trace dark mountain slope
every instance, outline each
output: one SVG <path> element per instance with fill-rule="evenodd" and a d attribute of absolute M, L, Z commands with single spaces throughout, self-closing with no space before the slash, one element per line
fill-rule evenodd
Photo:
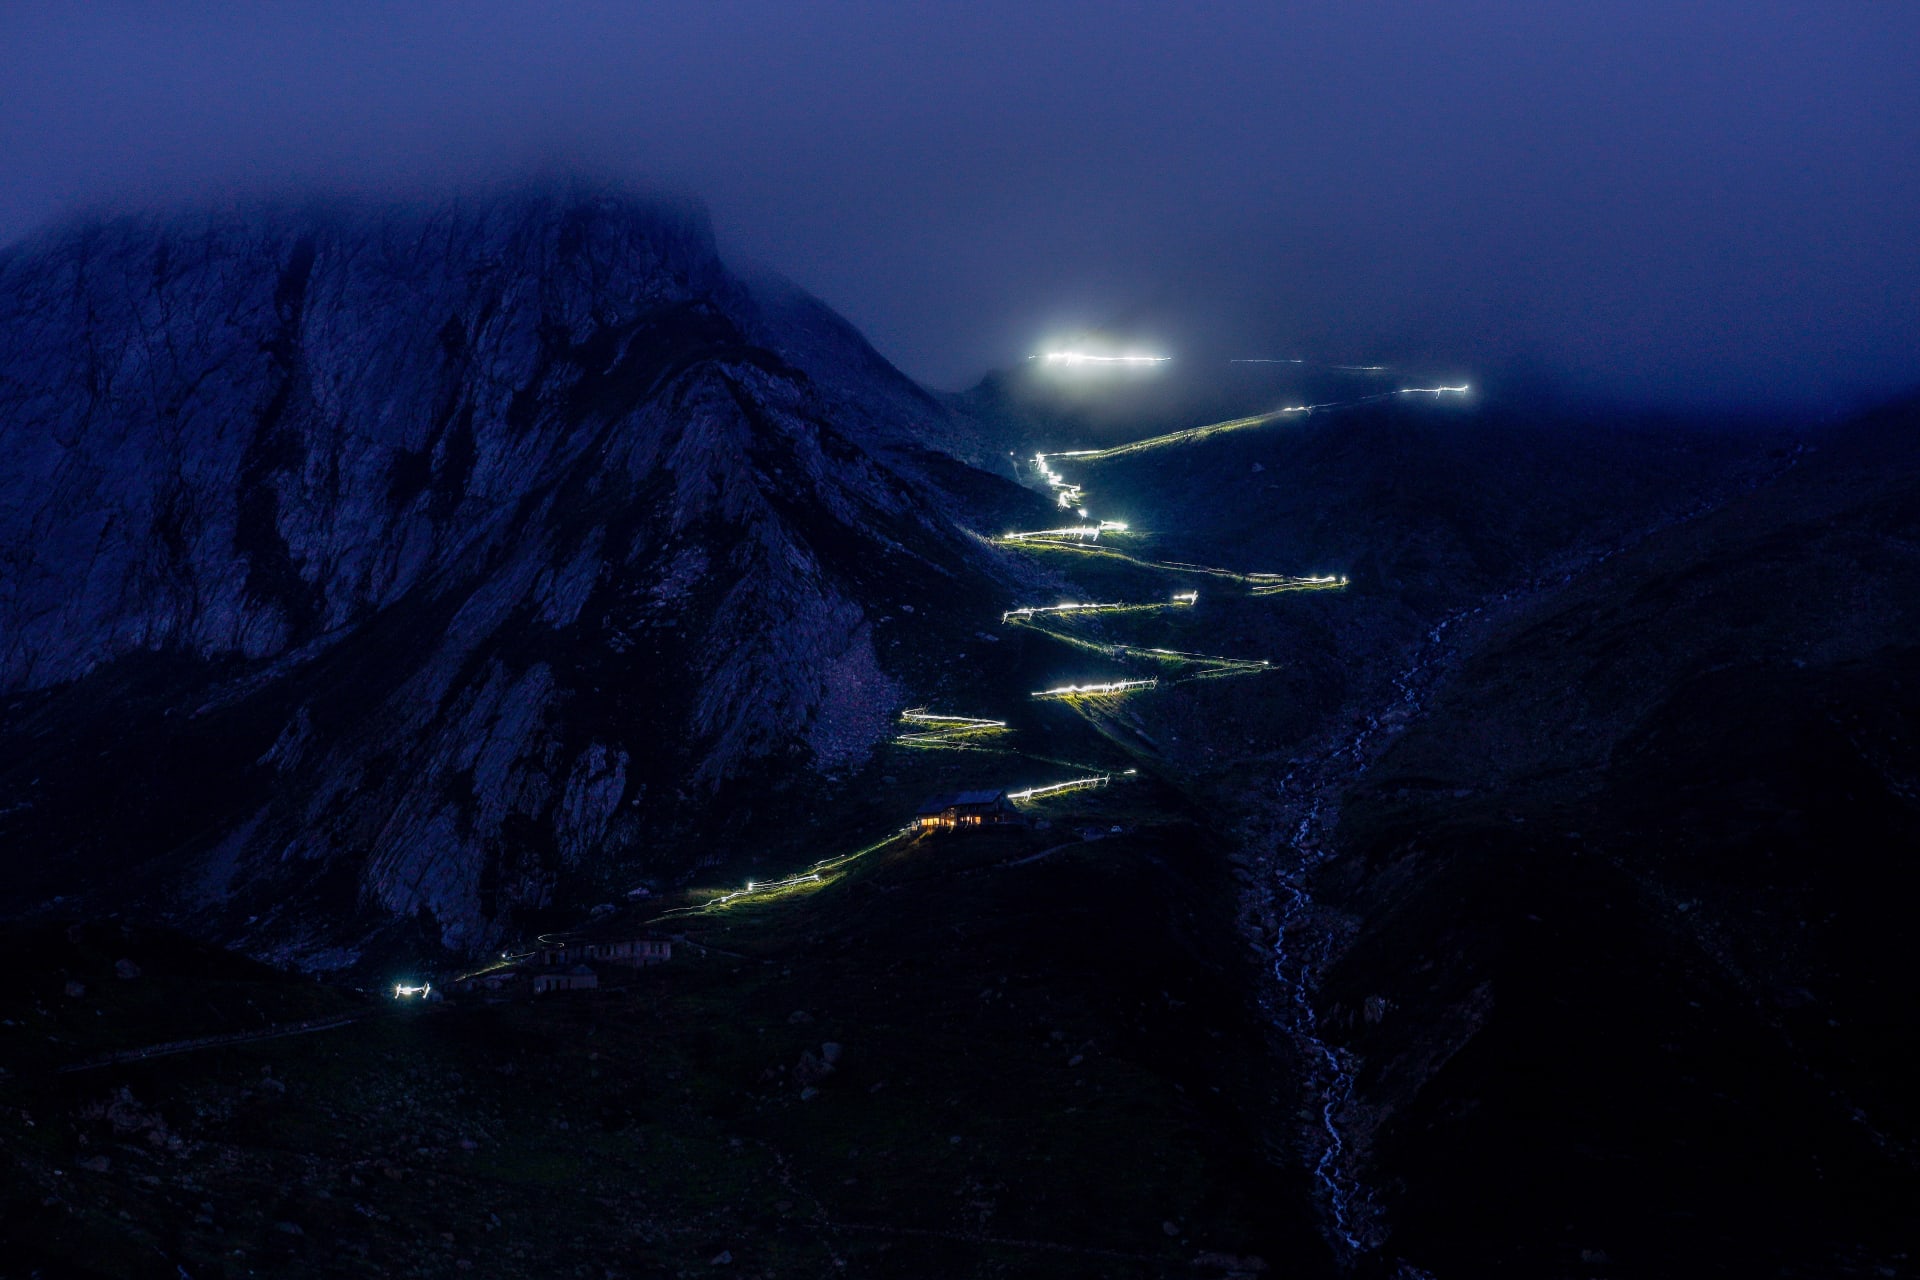
<path fill-rule="evenodd" d="M 768 348 L 780 327 L 722 267 L 697 212 L 599 190 L 518 190 L 431 207 L 325 207 L 90 223 L 54 231 L 0 256 L 0 430 L 11 463 L 0 488 L 0 833 L 28 866 L 8 883 L 16 906 L 60 886 L 106 899 L 170 890 L 178 912 L 248 929 L 249 943 L 325 960 L 329 947 L 385 920 L 420 913 L 449 946 L 476 947 L 557 892 L 602 892 L 615 874 L 679 871 L 782 802 L 755 783 L 806 789 L 866 759 L 902 699 L 907 663 L 879 633 L 906 602 L 960 589 L 991 597 L 997 569 L 911 456 L 890 405 L 937 409 L 875 356 L 851 390 L 835 371 L 862 352 L 837 329 L 793 343 L 824 381 Z M 945 472 L 1019 505 L 1011 486 L 948 464 Z"/>
<path fill-rule="evenodd" d="M 1354 1100 L 1341 1117 L 1371 1181 L 1388 1189 L 1398 1227 L 1392 1248 L 1443 1274 L 1912 1274 L 1920 1124 L 1909 1086 L 1920 1050 L 1920 986 L 1909 954 L 1907 910 L 1920 888 L 1912 853 L 1920 844 L 1920 464 L 1920 414 L 1910 403 L 1828 435 L 1790 474 L 1708 517 L 1667 530 L 1495 628 L 1345 803 L 1340 848 L 1316 892 L 1347 915 L 1352 936 L 1326 978 L 1324 1028 L 1363 1060 Z"/>

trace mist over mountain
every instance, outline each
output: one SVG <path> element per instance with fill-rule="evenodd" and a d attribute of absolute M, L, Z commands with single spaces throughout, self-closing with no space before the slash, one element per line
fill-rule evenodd
<path fill-rule="evenodd" d="M 769 262 L 849 318 L 897 365 L 928 386 L 954 391 L 1084 327 L 1119 330 L 1185 356 L 1293 357 L 1352 364 L 1458 362 L 1489 382 L 1531 368 L 1586 398 L 1659 408 L 1815 415 L 1867 404 L 1912 385 L 1911 335 L 1920 324 L 1920 158 L 1912 128 L 1920 97 L 1910 65 L 1920 19 L 1911 6 L 1742 3 L 1575 5 L 1466 0 L 1456 6 L 1216 3 L 1201 18 L 1178 8 L 1088 4 L 800 5 L 754 0 L 727 6 L 578 3 L 563 17 L 516 0 L 388 6 L 346 2 L 320 12 L 134 3 L 89 13 L 16 7 L 0 15 L 0 244 L 76 207 L 201 202 L 208 191 L 351 190 L 415 198 L 508 172 L 595 172 L 669 182 L 710 202 L 728 259 Z"/>

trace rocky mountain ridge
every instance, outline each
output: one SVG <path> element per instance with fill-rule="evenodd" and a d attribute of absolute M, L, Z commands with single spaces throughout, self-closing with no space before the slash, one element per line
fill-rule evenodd
<path fill-rule="evenodd" d="M 826 311 L 790 289 L 766 306 L 719 261 L 703 214 L 685 205 L 578 187 L 504 191 L 421 206 L 310 205 L 84 222 L 51 230 L 0 254 L 0 432 L 12 462 L 0 486 L 0 828 L 15 847 L 65 852 L 103 902 L 130 885 L 191 884 L 170 906 L 275 953 L 322 965 L 351 958 L 341 939 L 396 917 L 417 917 L 449 947 L 484 947 L 514 914 L 549 902 L 559 879 L 598 863 L 671 874 L 712 831 L 709 819 L 774 760 L 820 778 L 864 761 L 905 695 L 875 631 L 929 582 L 988 582 L 998 570 L 931 473 L 991 488 L 1002 482 L 929 455 L 929 437 L 965 450 L 965 430 Z M 28 874 L 15 893 L 28 900 L 52 880 Z"/>

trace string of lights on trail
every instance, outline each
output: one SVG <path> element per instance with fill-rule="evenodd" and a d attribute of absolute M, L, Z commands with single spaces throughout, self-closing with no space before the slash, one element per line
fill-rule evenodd
<path fill-rule="evenodd" d="M 1060 459 L 1089 464 L 1202 441 L 1224 434 L 1259 427 L 1292 416 L 1365 404 L 1401 396 L 1466 394 L 1470 388 L 1466 384 L 1403 388 L 1335 402 L 1295 405 L 1098 449 L 1035 453 L 1032 466 L 1054 494 L 1058 508 L 1072 511 L 1086 523 L 1034 530 L 1010 531 L 993 540 L 996 544 L 1027 551 L 1057 552 L 1108 559 L 1163 573 L 1206 577 L 1242 584 L 1252 596 L 1341 589 L 1350 584 L 1346 575 L 1306 575 L 1238 570 L 1173 561 L 1148 560 L 1100 543 L 1137 535 L 1125 521 L 1091 519 L 1085 503 L 1085 486 L 1062 475 L 1049 460 Z M 1269 670 L 1271 662 L 1167 649 L 1090 641 L 1044 624 L 1043 620 L 1065 620 L 1087 614 L 1138 612 L 1193 606 L 1198 593 L 1185 591 L 1165 603 L 1067 602 L 1051 606 L 1025 606 L 1003 612 L 1002 625 L 1028 625 L 1060 642 L 1114 659 L 1143 661 L 1190 668 L 1181 679 L 1209 679 Z M 1033 699 L 1074 703 L 1151 691 L 1160 687 L 1160 677 L 1144 677 L 1069 682 L 1031 693 Z M 1107 363 L 1160 363 L 1166 357 L 1090 355 L 1070 352 L 1048 352 L 1046 364 Z M 1334 366 L 1355 373 L 1385 373 L 1382 366 Z"/>
<path fill-rule="evenodd" d="M 954 715 L 933 714 L 922 708 L 914 708 L 901 713 L 901 723 L 915 727 L 893 739 L 898 745 L 925 748 L 974 748 L 983 740 L 1001 737 L 1012 732 L 1005 721 Z"/>
<path fill-rule="evenodd" d="M 739 889 L 723 892 L 702 903 L 671 909 L 649 920 L 647 924 L 718 914 L 736 905 L 766 903 L 817 891 L 842 878 L 855 864 L 875 854 L 914 843 L 926 834 L 911 825 L 900 829 L 863 848 L 815 863 L 804 872 L 772 880 L 750 880 Z M 1054 783 L 1040 784 L 1006 792 L 1007 799 L 1017 804 L 1026 804 L 1075 792 L 1106 788 L 1116 781 L 1137 774 L 1133 768 L 1117 772 L 1096 772 Z M 958 720 L 965 717 L 941 717 Z"/>
<path fill-rule="evenodd" d="M 1162 602 L 1068 602 L 1047 606 L 1027 606 L 1005 611 L 1002 624 L 1030 626 L 1064 642 L 1112 657 L 1191 668 L 1182 679 L 1208 678 L 1270 669 L 1269 662 L 1122 644 L 1098 644 L 1062 633 L 1041 620 L 1064 620 L 1074 616 L 1142 612 L 1193 607 L 1199 594 L 1188 590 Z M 1204 576 L 1241 583 L 1254 595 L 1345 587 L 1346 577 L 1247 573 L 1207 566 L 1148 561 L 1097 545 L 1101 536 L 1123 536 L 1131 532 L 1124 522 L 1102 520 L 1089 524 L 1006 534 L 998 543 L 1034 550 L 1058 550 L 1108 557 L 1164 572 Z M 919 840 L 923 833 L 908 825 L 858 850 L 821 860 L 800 873 L 768 881 L 754 880 L 697 904 L 670 909 L 647 923 L 718 914 L 740 904 L 758 904 L 814 892 L 836 882 L 862 859 Z M 1298 406 L 1160 436 L 1108 449 L 1035 456 L 1035 465 L 1056 493 L 1059 505 L 1087 519 L 1081 500 L 1083 490 L 1047 466 L 1048 456 L 1093 462 L 1175 444 L 1187 443 L 1335 405 Z M 894 740 L 901 746 L 924 748 L 983 749 L 983 744 L 1011 732 L 1005 720 L 932 712 L 922 707 L 903 712 L 900 720 L 908 729 Z M 1031 692 L 1032 699 L 1074 703 L 1158 688 L 1159 676 L 1101 681 L 1073 682 Z M 1120 773 L 1087 771 L 1078 777 L 1006 791 L 1008 801 L 1025 804 L 1107 786 L 1136 770 Z M 1048 364 L 1159 364 L 1166 356 L 1100 356 L 1063 352 L 1046 355 Z M 1463 393 L 1464 387 L 1406 388 L 1384 395 Z M 1384 398 L 1372 395 L 1349 403 Z"/>
<path fill-rule="evenodd" d="M 1430 395 L 1436 397 L 1469 393 L 1469 384 L 1428 387 L 1408 387 L 1345 400 L 1289 406 L 1263 413 L 1189 428 L 1106 448 L 1034 454 L 1034 466 L 1055 493 L 1058 505 L 1085 518 L 1083 486 L 1067 480 L 1047 464 L 1050 458 L 1070 459 L 1082 465 L 1132 455 L 1155 449 L 1202 441 L 1215 436 L 1263 426 L 1290 416 L 1357 407 L 1403 396 Z"/>
<path fill-rule="evenodd" d="M 1069 613 L 1056 610 L 1016 610 L 1003 615 L 1003 624 L 1024 627 L 1048 636 L 1062 644 L 1113 659 L 1153 662 L 1168 666 L 1194 668 L 1181 676 L 1182 680 L 1264 671 L 1272 666 L 1265 659 L 1245 659 L 1157 647 L 1150 647 L 1086 639 L 1047 623 L 1044 619 L 1083 616 L 1088 610 L 1074 608 Z M 1185 599 L 1190 603 L 1198 594 L 1189 592 Z"/>
<path fill-rule="evenodd" d="M 1123 562 L 1144 569 L 1176 575 L 1207 577 L 1246 585 L 1249 595 L 1261 596 L 1303 591 L 1340 589 L 1350 584 L 1344 575 L 1300 575 L 1265 572 L 1247 572 L 1175 561 L 1149 560 L 1097 544 L 1097 536 L 1065 536 L 1079 531 L 1058 530 L 1008 534 L 993 540 L 997 544 L 1033 551 L 1063 551 L 1071 554 Z"/>

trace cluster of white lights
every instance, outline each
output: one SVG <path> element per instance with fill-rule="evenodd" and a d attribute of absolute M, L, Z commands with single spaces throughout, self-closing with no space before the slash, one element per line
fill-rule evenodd
<path fill-rule="evenodd" d="M 419 985 L 396 984 L 394 988 L 394 998 L 403 999 L 427 996 L 431 991 L 431 983 L 424 983 Z"/>
<path fill-rule="evenodd" d="M 1159 682 L 1157 678 L 1146 678 L 1105 682 L 1082 685 L 1072 684 L 1035 692 L 1030 695 L 1035 699 L 1064 698 L 1111 695 L 1156 688 Z"/>
<path fill-rule="evenodd" d="M 1037 615 L 1048 614 L 1060 614 L 1089 611 L 1109 611 L 1128 607 L 1117 603 L 1088 603 L 1064 602 L 1054 606 L 1023 606 L 1003 612 L 1002 623 L 1004 624 L 1016 618 L 1029 619 Z"/>
<path fill-rule="evenodd" d="M 706 904 L 710 907 L 724 905 L 748 895 L 773 893 L 803 885 L 823 883 L 823 877 L 815 872 L 769 882 L 748 881 L 744 888 L 723 895 Z"/>
<path fill-rule="evenodd" d="M 1172 359 L 1171 355 L 1090 355 L 1085 351 L 1048 351 L 1043 358 L 1049 365 L 1163 365 Z"/>
<path fill-rule="evenodd" d="M 1251 594 L 1258 596 L 1297 591 L 1343 589 L 1349 585 L 1349 579 L 1344 575 L 1322 575 L 1301 577 L 1269 574 L 1254 574 L 1247 577 Z"/>
<path fill-rule="evenodd" d="M 1059 614 L 1148 611 L 1177 607 L 1191 607 L 1197 602 L 1198 592 L 1175 593 L 1169 602 L 1161 603 L 1087 602 L 1064 602 L 1051 606 L 1022 606 L 1003 612 L 1002 624 L 1020 620 L 1030 620 L 1037 616 Z"/>
<path fill-rule="evenodd" d="M 1006 728 L 1006 721 L 959 716 L 928 713 L 922 707 L 901 712 L 901 720 L 911 723 L 976 728 Z"/>
<path fill-rule="evenodd" d="M 1094 524 L 1033 531 L 1007 532 L 1001 540 L 1010 543 L 1033 541 L 1097 541 L 1101 533 L 1125 533 L 1129 526 L 1124 522 L 1102 520 Z"/>
<path fill-rule="evenodd" d="M 1116 646 L 1129 652 L 1138 652 L 1169 660 L 1215 665 L 1236 668 L 1264 668 L 1271 665 L 1268 660 L 1237 659 L 1159 648 L 1148 648 L 1138 649 L 1128 646 Z"/>
<path fill-rule="evenodd" d="M 900 745 L 918 747 L 967 747 L 975 745 L 968 740 L 1005 733 L 1008 727 L 1005 721 L 962 716 L 930 713 L 923 708 L 915 708 L 901 713 L 901 723 L 925 727 L 897 736 L 894 741 Z"/>
<path fill-rule="evenodd" d="M 1034 465 L 1056 494 L 1058 506 L 1063 509 L 1073 509 L 1084 518 L 1087 513 L 1080 506 L 1083 487 L 1066 481 L 1061 475 L 1046 465 L 1047 454 L 1041 453 L 1034 456 Z"/>
<path fill-rule="evenodd" d="M 1111 775 L 1103 774 L 1009 792 L 1008 799 L 1016 802 L 1027 801 L 1072 791 L 1105 787 L 1111 782 Z"/>

